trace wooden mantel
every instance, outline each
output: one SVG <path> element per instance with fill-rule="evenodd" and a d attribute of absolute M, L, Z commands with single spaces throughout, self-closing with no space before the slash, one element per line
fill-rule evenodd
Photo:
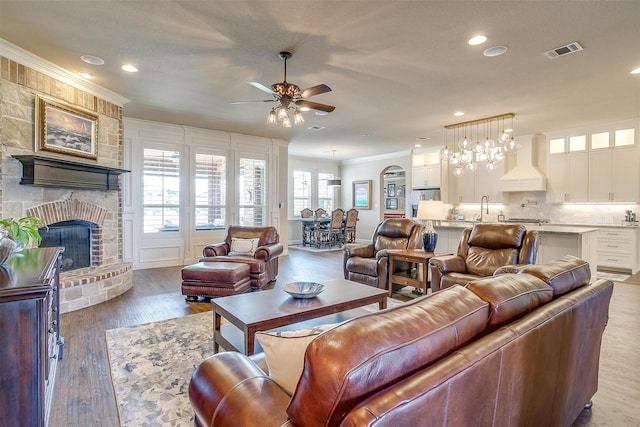
<path fill-rule="evenodd" d="M 47 187 L 60 187 L 99 190 L 120 190 L 118 175 L 131 171 L 122 169 L 108 167 L 87 163 L 39 155 L 16 155 L 12 156 L 23 164 L 23 172 L 20 184 Z"/>

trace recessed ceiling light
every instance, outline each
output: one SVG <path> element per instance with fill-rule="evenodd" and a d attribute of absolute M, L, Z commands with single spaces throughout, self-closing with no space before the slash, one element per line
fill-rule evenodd
<path fill-rule="evenodd" d="M 320 130 L 324 129 L 324 126 L 316 125 L 310 127 L 307 129 L 312 130 Z"/>
<path fill-rule="evenodd" d="M 428 137 L 418 137 L 415 139 L 420 140 L 429 140 L 432 138 Z"/>
<path fill-rule="evenodd" d="M 94 76 L 92 74 L 85 72 L 79 72 L 79 75 L 84 78 L 86 79 L 90 79 Z"/>
<path fill-rule="evenodd" d="M 329 113 L 325 111 L 315 111 L 315 115 L 322 116 L 328 115 Z M 304 108 L 301 108 L 302 111 L 305 107 L 302 107 Z M 307 111 L 310 109 L 305 110 Z"/>
<path fill-rule="evenodd" d="M 370 135 L 368 133 L 365 133 L 361 134 L 361 137 L 367 137 Z"/>
<path fill-rule="evenodd" d="M 418 148 L 419 148 L 423 146 L 420 144 L 415 144 L 415 147 Z"/>
<path fill-rule="evenodd" d="M 640 74 L 640 68 L 637 68 L 633 70 L 629 73 L 634 74 Z"/>
<path fill-rule="evenodd" d="M 460 111 L 456 112 L 455 111 L 454 116 L 463 116 L 464 114 L 464 112 Z"/>
<path fill-rule="evenodd" d="M 504 54 L 508 49 L 508 47 L 503 45 L 498 45 L 500 46 L 494 46 L 486 49 L 483 53 L 484 56 L 491 57 L 498 56 Z"/>
<path fill-rule="evenodd" d="M 468 42 L 469 45 L 478 45 L 483 43 L 486 42 L 487 38 L 487 37 L 482 35 L 479 35 L 472 37 Z"/>
<path fill-rule="evenodd" d="M 102 65 L 104 64 L 104 60 L 102 58 L 92 55 L 83 55 L 79 58 L 86 63 L 93 65 Z"/>
<path fill-rule="evenodd" d="M 138 72 L 138 68 L 135 67 L 135 66 L 128 64 L 126 64 L 121 67 L 124 71 L 135 73 L 133 72 Z"/>

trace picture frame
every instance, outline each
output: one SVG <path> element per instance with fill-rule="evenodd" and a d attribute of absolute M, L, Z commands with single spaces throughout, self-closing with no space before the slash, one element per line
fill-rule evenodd
<path fill-rule="evenodd" d="M 36 99 L 35 142 L 35 151 L 49 151 L 84 158 L 97 159 L 98 114 L 46 97 L 38 95 Z"/>
<path fill-rule="evenodd" d="M 395 197 L 396 195 L 396 186 L 394 183 L 390 183 L 387 187 L 387 196 L 390 197 Z"/>
<path fill-rule="evenodd" d="M 353 206 L 354 208 L 366 210 L 371 209 L 372 191 L 372 180 L 361 180 L 359 181 L 353 181 L 352 184 Z"/>
<path fill-rule="evenodd" d="M 404 196 L 405 190 L 404 192 L 405 186 L 403 185 L 398 185 L 396 189 L 396 196 L 399 197 L 404 197 Z"/>
<path fill-rule="evenodd" d="M 386 201 L 386 209 L 393 210 L 397 210 L 398 208 L 398 198 L 393 197 L 391 198 L 387 198 Z"/>

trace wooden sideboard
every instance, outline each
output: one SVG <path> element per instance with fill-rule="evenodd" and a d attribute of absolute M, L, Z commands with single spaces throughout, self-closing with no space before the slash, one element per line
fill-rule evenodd
<path fill-rule="evenodd" d="M 0 426 L 47 426 L 49 413 L 53 392 L 57 361 L 62 358 L 63 341 L 59 329 L 59 311 L 58 284 L 60 248 L 37 248 L 22 251 L 13 256 L 0 270 L 0 358 L 2 365 L 0 372 Z"/>

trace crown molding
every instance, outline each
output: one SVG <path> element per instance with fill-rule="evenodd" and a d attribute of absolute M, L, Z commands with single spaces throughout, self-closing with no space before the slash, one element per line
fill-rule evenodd
<path fill-rule="evenodd" d="M 44 74 L 55 79 L 102 99 L 117 105 L 121 107 L 131 100 L 110 90 L 103 87 L 82 79 L 75 74 L 29 52 L 1 38 L 0 39 L 0 56 L 5 57 Z"/>

